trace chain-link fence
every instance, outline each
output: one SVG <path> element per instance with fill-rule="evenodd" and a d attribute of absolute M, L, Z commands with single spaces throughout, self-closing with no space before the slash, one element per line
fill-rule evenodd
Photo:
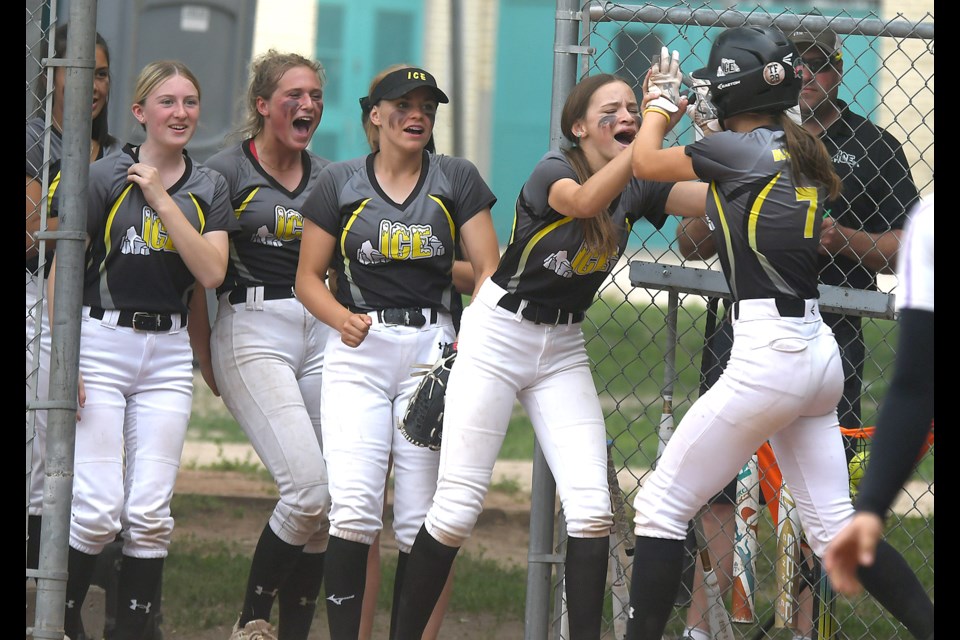
<path fill-rule="evenodd" d="M 770 2 L 719 11 L 687 2 L 630 5 L 557 0 L 553 110 L 556 115 L 572 85 L 583 76 L 601 72 L 616 73 L 638 87 L 652 57 L 663 46 L 679 51 L 685 72 L 705 66 L 710 44 L 722 28 L 747 24 L 775 25 L 787 33 L 802 25 L 815 32 L 829 26 L 843 38 L 843 80 L 839 96 L 853 111 L 884 127 L 899 140 L 919 193 L 933 192 L 933 6 L 918 15 L 887 17 L 859 9 L 824 11 L 821 17 L 776 10 Z M 584 326 L 612 445 L 612 455 L 625 504 L 624 522 L 630 523 L 632 498 L 657 456 L 665 399 L 669 396 L 677 423 L 700 394 L 705 329 L 718 320 L 707 300 L 726 291 L 715 260 L 683 260 L 672 221 L 658 231 L 643 223 L 636 225 L 629 251 L 599 295 Z M 40 379 L 40 327 L 45 293 L 38 285 L 45 265 L 46 194 L 49 188 L 51 161 L 53 64 L 51 3 L 35 0 L 26 2 L 26 121 L 37 126 L 36 143 L 27 148 L 27 175 L 37 177 L 26 203 L 27 240 L 26 359 L 26 477 L 29 502 L 37 389 Z M 861 318 L 865 347 L 862 372 L 858 372 L 861 426 L 873 426 L 891 375 L 897 333 L 889 293 L 896 293 L 896 277 L 887 273 L 878 277 L 879 294 L 838 287 L 823 288 L 822 307 Z M 563 606 L 540 597 L 559 598 L 562 573 L 551 570 L 562 561 L 554 536 L 554 491 L 541 456 L 535 462 L 527 621 L 529 638 L 560 637 Z M 933 448 L 920 462 L 889 523 L 888 538 L 905 555 L 933 597 Z M 793 638 L 794 630 L 769 626 L 782 585 L 775 574 L 778 555 L 776 528 L 763 508 L 758 523 L 755 611 L 752 621 L 733 625 L 736 638 Z M 835 626 L 814 623 L 810 637 L 879 638 L 907 637 L 906 632 L 868 596 L 834 601 Z M 690 143 L 694 136 L 684 120 L 668 142 Z M 66 557 L 51 560 L 52 571 L 40 574 L 62 582 Z M 684 627 L 685 608 L 678 607 L 668 629 L 672 638 Z M 56 628 L 63 595 L 49 608 L 50 628 Z M 612 605 L 607 611 L 605 637 L 616 637 Z M 801 626 L 827 619 L 810 613 L 804 604 Z M 800 599 L 822 595 L 817 584 L 801 591 Z M 82 68 L 84 60 L 66 60 L 63 64 Z M 855 158 L 836 157 L 835 162 L 855 162 Z M 560 139 L 554 125 L 551 140 Z"/>
<path fill-rule="evenodd" d="M 91 154 L 96 157 L 101 139 L 92 126 L 97 111 L 105 115 L 108 76 L 96 75 L 96 2 L 82 0 L 70 6 L 70 37 L 56 30 L 56 2 L 28 1 L 26 7 L 26 398 L 27 578 L 36 578 L 36 625 L 26 635 L 38 638 L 63 638 L 63 627 L 77 401 L 79 337 L 85 214 L 82 197 L 64 198 L 59 218 L 48 218 L 48 194 L 55 183 L 66 193 L 85 194 Z M 67 319 L 52 335 L 46 315 L 45 278 L 54 241 L 64 275 L 57 299 L 57 317 Z M 42 554 L 34 544 L 43 538 Z M 43 468 L 35 465 L 43 457 Z"/>
<path fill-rule="evenodd" d="M 841 81 L 839 97 L 854 112 L 885 128 L 899 141 L 918 192 L 933 193 L 933 4 L 917 16 L 882 17 L 868 10 L 840 8 L 805 15 L 777 9 L 772 2 L 717 11 L 700 3 L 650 3 L 630 5 L 608 2 L 577 3 L 558 1 L 553 110 L 557 112 L 574 82 L 593 73 L 615 73 L 636 87 L 637 94 L 651 58 L 665 46 L 678 51 L 685 74 L 705 66 L 712 41 L 724 28 L 745 25 L 772 25 L 789 34 L 801 27 L 817 34 L 829 27 L 842 38 L 842 64 L 832 65 Z M 708 302 L 727 293 L 716 258 L 684 260 L 672 222 L 660 230 L 636 225 L 634 242 L 591 310 L 585 328 L 625 506 L 620 518 L 632 523 L 631 501 L 659 453 L 665 408 L 672 403 L 673 421 L 677 424 L 701 392 L 704 336 L 723 319 L 723 305 Z M 761 508 L 757 521 L 758 544 L 752 613 L 733 626 L 735 638 L 909 638 L 907 631 L 868 596 L 839 599 L 829 591 L 816 562 L 786 589 L 776 564 L 785 558 L 769 508 Z M 821 285 L 821 310 L 848 315 L 852 328 L 861 323 L 865 354 L 860 358 L 851 344 L 844 355 L 853 365 L 846 395 L 859 400 L 859 422 L 854 407 L 840 422 L 848 431 L 851 453 L 859 453 L 869 441 L 861 437 L 875 421 L 891 376 L 897 334 L 892 295 L 896 293 L 896 276 L 888 272 L 877 277 L 877 284 L 852 276 L 831 286 Z M 933 597 L 933 448 L 924 455 L 890 518 L 887 538 L 904 554 Z M 880 217 L 901 216 L 904 208 L 891 201 L 898 185 L 873 183 L 866 194 L 844 192 L 847 201 L 866 198 L 873 205 L 858 212 L 875 243 L 883 232 L 902 223 Z M 564 637 L 561 567 L 552 578 L 550 611 L 527 637 Z M 686 619 L 687 596 L 681 591 L 666 637 L 678 637 L 696 616 Z M 863 159 L 828 146 L 841 177 Z M 791 594 L 800 607 L 796 620 L 775 619 L 775 607 Z M 666 144 L 693 142 L 694 132 L 685 119 L 669 136 Z M 606 637 L 617 637 L 617 591 L 611 589 Z M 562 517 L 554 518 L 561 526 L 550 562 L 562 563 Z M 726 522 L 727 543 L 717 545 L 733 556 L 734 522 Z M 623 547 L 631 544 L 632 533 L 612 551 L 629 565 Z M 841 224 L 855 226 L 853 217 L 836 211 L 831 213 Z M 883 150 L 881 165 L 895 160 L 893 150 Z M 535 525 L 532 529 L 531 560 L 537 559 Z M 527 587 L 536 589 L 538 574 L 533 569 Z M 727 593 L 727 608 L 743 602 Z M 712 560 L 722 569 L 725 564 L 722 556 Z M 733 519 L 734 508 L 721 512 Z M 841 134 L 831 128 L 826 138 Z M 884 182 L 890 174 L 881 166 Z M 528 592 L 528 622 L 532 603 Z"/>

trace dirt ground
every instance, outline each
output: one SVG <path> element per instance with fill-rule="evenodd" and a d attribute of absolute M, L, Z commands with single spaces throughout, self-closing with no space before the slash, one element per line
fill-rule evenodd
<path fill-rule="evenodd" d="M 239 521 L 236 516 L 238 510 L 225 510 L 225 522 L 221 521 L 207 513 L 201 518 L 177 516 L 173 545 L 178 536 L 195 536 L 199 538 L 221 538 L 228 518 L 232 538 L 250 547 L 251 554 L 274 503 L 275 490 L 272 484 L 245 473 L 181 469 L 176 488 L 178 494 L 190 493 L 228 497 L 242 507 L 243 516 Z M 462 553 L 483 554 L 485 558 L 508 564 L 526 566 L 529 537 L 529 493 L 523 490 L 499 491 L 494 487 L 490 492 L 473 535 L 464 546 Z M 474 616 L 467 617 L 451 612 L 445 619 L 440 636 L 441 640 L 506 640 L 523 637 L 523 620 L 501 621 Z M 226 640 L 231 635 L 228 627 L 217 628 L 201 633 L 185 634 L 164 624 L 164 640 Z M 389 611 L 378 611 L 372 640 L 386 640 L 389 626 Z M 381 543 L 384 554 L 396 552 L 396 546 L 392 536 L 386 535 Z M 327 637 L 327 630 L 315 623 L 309 640 L 320 640 Z M 384 528 L 390 532 L 388 521 Z"/>

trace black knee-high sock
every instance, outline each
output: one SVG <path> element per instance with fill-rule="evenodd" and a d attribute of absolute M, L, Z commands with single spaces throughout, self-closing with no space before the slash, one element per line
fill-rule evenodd
<path fill-rule="evenodd" d="M 301 552 L 294 568 L 280 586 L 278 599 L 279 609 L 279 619 L 278 636 L 279 640 L 307 640 L 320 592 L 324 575 L 325 553 L 309 553 Z"/>
<path fill-rule="evenodd" d="M 264 528 L 259 539 L 251 564 L 243 607 L 237 627 L 241 628 L 250 621 L 261 619 L 269 622 L 274 602 L 280 586 L 285 580 L 301 556 L 302 546 L 290 545 L 279 538 L 272 530 L 268 522 Z"/>
<path fill-rule="evenodd" d="M 586 538 L 568 537 L 565 565 L 565 578 L 570 640 L 599 640 L 601 632 L 603 604 L 607 572 L 607 561 L 609 554 L 609 535 L 601 538 Z"/>
<path fill-rule="evenodd" d="M 404 569 L 404 580 L 399 594 L 399 598 L 395 598 L 394 608 L 397 609 L 395 632 L 391 636 L 393 640 L 420 640 L 431 615 L 443 590 L 459 548 L 446 546 L 435 540 L 422 525 Z"/>
<path fill-rule="evenodd" d="M 868 592 L 885 608 L 904 625 L 913 636 L 919 640 L 927 640 L 934 637 L 934 606 L 915 574 L 900 554 L 886 542 L 881 540 L 877 546 L 874 564 L 869 567 L 858 567 L 858 577 Z"/>
<path fill-rule="evenodd" d="M 117 590 L 117 602 L 116 637 L 134 640 L 142 638 L 150 620 L 150 615 L 160 606 L 157 597 L 165 558 L 136 558 L 125 555 L 121 561 Z"/>
<path fill-rule="evenodd" d="M 64 629 L 66 635 L 72 638 L 80 637 L 83 630 L 81 615 L 83 603 L 92 580 L 96 560 L 98 556 L 84 553 L 69 546 L 68 551 L 68 575 L 66 587 Z"/>
<path fill-rule="evenodd" d="M 330 536 L 325 565 L 325 586 L 327 617 L 331 640 L 356 640 L 359 634 L 365 587 L 367 560 L 370 545 L 345 540 L 336 536 Z"/>
<path fill-rule="evenodd" d="M 399 551 L 396 571 L 394 581 L 394 586 L 391 613 L 390 630 L 388 637 L 392 640 L 395 638 L 397 616 L 400 608 L 399 603 L 406 568 L 410 554 Z"/>
<path fill-rule="evenodd" d="M 633 615 L 628 619 L 627 636 L 628 640 L 661 640 L 667 622 L 671 613 L 681 577 L 684 551 L 684 540 L 671 540 L 637 536 L 633 564 L 630 594 L 630 605 Z"/>
<path fill-rule="evenodd" d="M 27 544 L 27 550 L 26 567 L 29 569 L 37 569 L 39 565 L 40 537 L 41 531 L 41 516 L 37 515 L 28 515 L 27 532 L 28 537 Z"/>

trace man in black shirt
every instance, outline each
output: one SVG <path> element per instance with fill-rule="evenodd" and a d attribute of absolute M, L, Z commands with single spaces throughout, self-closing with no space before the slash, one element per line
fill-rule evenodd
<path fill-rule="evenodd" d="M 827 203 L 827 214 L 821 230 L 821 283 L 868 290 L 877 290 L 877 273 L 893 273 L 907 212 L 919 198 L 901 143 L 889 132 L 850 110 L 848 105 L 838 98 L 844 64 L 840 38 L 831 28 L 818 32 L 799 30 L 788 35 L 801 53 L 803 81 L 799 104 L 804 127 L 822 140 L 833 159 L 835 169 L 843 182 L 843 190 L 839 199 Z M 861 428 L 861 397 L 865 349 L 860 316 L 823 313 L 823 318 L 834 330 L 841 352 L 845 378 L 844 393 L 838 407 L 840 426 L 850 429 Z M 848 443 L 848 461 L 854 453 Z"/>

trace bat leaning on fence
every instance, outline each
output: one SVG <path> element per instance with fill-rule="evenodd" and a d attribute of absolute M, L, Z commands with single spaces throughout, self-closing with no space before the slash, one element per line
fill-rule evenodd
<path fill-rule="evenodd" d="M 756 618 L 755 596 L 756 582 L 756 559 L 759 551 L 758 534 L 760 483 L 758 475 L 758 465 L 757 456 L 753 455 L 738 473 L 735 510 L 736 530 L 734 544 L 733 572 L 731 590 L 731 618 L 734 623 L 753 623 Z"/>
<path fill-rule="evenodd" d="M 706 615 L 710 628 L 713 640 L 735 640 L 730 620 L 719 586 L 715 570 L 709 554 L 707 542 L 704 536 L 700 513 L 695 519 L 695 531 L 704 580 L 703 586 L 706 591 L 707 610 Z"/>
<path fill-rule="evenodd" d="M 801 528 L 795 503 L 788 488 L 784 484 L 780 487 L 777 529 L 777 558 L 775 568 L 778 592 L 775 602 L 775 627 L 796 629 L 799 609 L 798 597 L 800 592 L 802 555 L 801 550 Z"/>

